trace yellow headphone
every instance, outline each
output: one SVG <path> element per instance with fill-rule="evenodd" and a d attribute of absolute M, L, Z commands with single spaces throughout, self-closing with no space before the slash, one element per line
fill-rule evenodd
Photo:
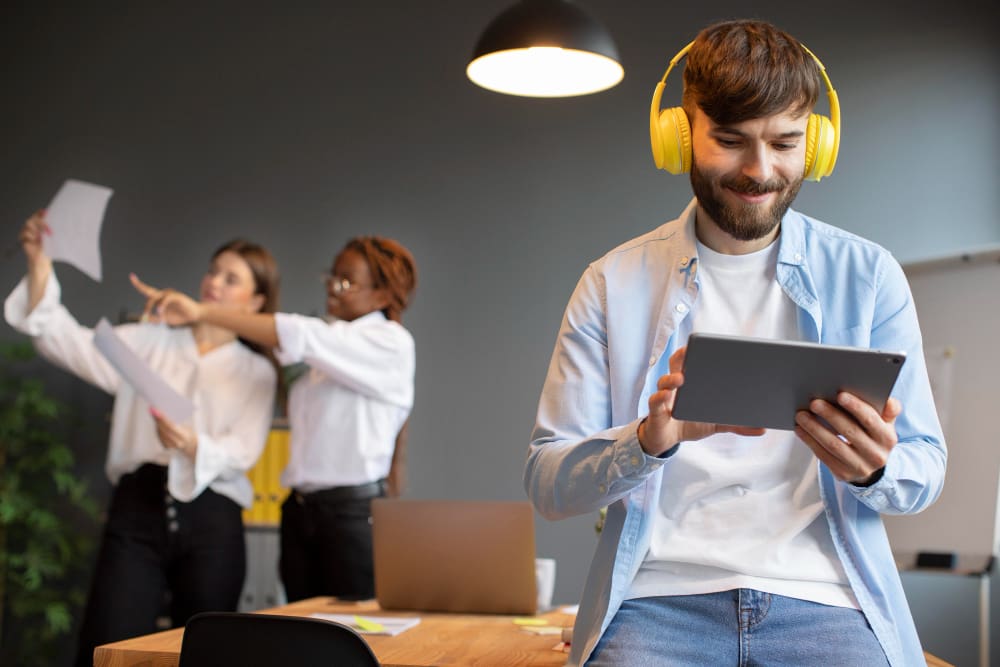
<path fill-rule="evenodd" d="M 652 100 L 650 114 L 650 134 L 653 156 L 656 167 L 674 174 L 690 172 L 692 156 L 691 132 L 688 119 L 682 106 L 660 110 L 661 97 L 667 77 L 678 61 L 686 55 L 693 45 L 693 40 L 673 57 L 662 79 L 656 86 Z M 830 118 L 813 113 L 809 116 L 806 133 L 806 149 L 804 179 L 818 181 L 832 173 L 838 155 L 841 131 L 839 99 L 822 63 L 807 47 L 801 46 L 816 62 L 826 85 L 831 114 Z"/>

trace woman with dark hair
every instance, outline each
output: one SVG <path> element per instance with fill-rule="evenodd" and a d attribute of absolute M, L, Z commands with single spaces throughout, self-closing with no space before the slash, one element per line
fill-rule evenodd
<path fill-rule="evenodd" d="M 252 488 L 246 474 L 263 451 L 272 418 L 276 373 L 271 360 L 242 344 L 230 330 L 204 323 L 177 328 L 144 322 L 118 326 L 115 333 L 168 384 L 195 403 L 195 411 L 189 423 L 175 423 L 154 409 L 122 378 L 92 344 L 93 330 L 80 325 L 60 302 L 60 286 L 41 241 L 48 228 L 42 210 L 25 222 L 19 237 L 28 263 L 27 275 L 5 301 L 5 318 L 10 325 L 31 337 L 36 349 L 46 359 L 115 397 L 105 473 L 114 487 L 80 636 L 77 665 L 92 665 L 95 646 L 153 632 L 168 591 L 172 624 L 182 626 L 192 614 L 210 610 L 236 610 L 247 566 L 241 509 L 252 504 Z M 201 283 L 200 301 L 245 313 L 273 312 L 277 305 L 279 272 L 268 250 L 238 239 L 218 248 Z"/>
<path fill-rule="evenodd" d="M 416 266 L 410 251 L 394 240 L 377 237 L 361 237 L 350 240 L 337 256 L 326 281 L 328 320 L 291 314 L 252 314 L 219 304 L 199 302 L 173 290 L 158 290 L 133 279 L 137 289 L 148 298 L 146 313 L 173 324 L 206 323 L 230 329 L 243 338 L 274 348 L 281 364 L 305 364 L 305 371 L 290 387 L 288 405 L 291 433 L 290 460 L 282 476 L 282 485 L 292 490 L 282 509 L 280 573 L 289 601 L 320 595 L 370 599 L 374 594 L 370 509 L 372 498 L 387 495 L 387 480 L 413 401 L 415 355 L 413 338 L 400 322 L 416 284 Z"/>

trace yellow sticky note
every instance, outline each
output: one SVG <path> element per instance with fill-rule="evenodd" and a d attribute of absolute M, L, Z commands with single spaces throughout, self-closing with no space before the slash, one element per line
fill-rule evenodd
<path fill-rule="evenodd" d="M 355 614 L 354 619 L 355 624 L 359 629 L 370 632 L 379 632 L 384 630 L 384 626 L 381 624 L 371 620 L 363 618 Z"/>
<path fill-rule="evenodd" d="M 545 619 L 528 617 L 523 617 L 521 618 L 515 618 L 513 621 L 515 624 L 523 626 L 542 626 L 548 623 Z"/>

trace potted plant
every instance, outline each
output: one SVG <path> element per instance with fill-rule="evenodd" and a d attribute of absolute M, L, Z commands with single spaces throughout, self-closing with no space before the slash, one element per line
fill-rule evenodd
<path fill-rule="evenodd" d="M 86 593 L 86 570 L 97 514 L 96 503 L 88 494 L 86 484 L 75 475 L 73 454 L 64 440 L 72 425 L 64 408 L 48 394 L 41 380 L 31 376 L 33 349 L 29 343 L 0 343 L 0 664 L 51 665 L 63 647 Z"/>

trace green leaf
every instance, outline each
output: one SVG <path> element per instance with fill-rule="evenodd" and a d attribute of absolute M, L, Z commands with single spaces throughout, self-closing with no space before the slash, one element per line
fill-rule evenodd
<path fill-rule="evenodd" d="M 0 621 L 15 620 L 19 631 L 16 637 L 0 628 L 4 640 L 3 655 L 19 665 L 49 665 L 72 627 L 72 620 L 85 601 L 84 579 L 93 547 L 91 522 L 98 516 L 97 503 L 87 492 L 87 485 L 75 476 L 75 462 L 72 450 L 66 445 L 65 434 L 77 423 L 58 401 L 54 401 L 33 369 L 27 363 L 36 356 L 30 343 L 0 343 L 0 530 L 0 591 L 5 609 Z"/>
<path fill-rule="evenodd" d="M 45 614 L 50 629 L 53 636 L 68 633 L 72 625 L 72 616 L 68 607 L 64 602 L 56 602 L 48 603 L 45 608 Z"/>

